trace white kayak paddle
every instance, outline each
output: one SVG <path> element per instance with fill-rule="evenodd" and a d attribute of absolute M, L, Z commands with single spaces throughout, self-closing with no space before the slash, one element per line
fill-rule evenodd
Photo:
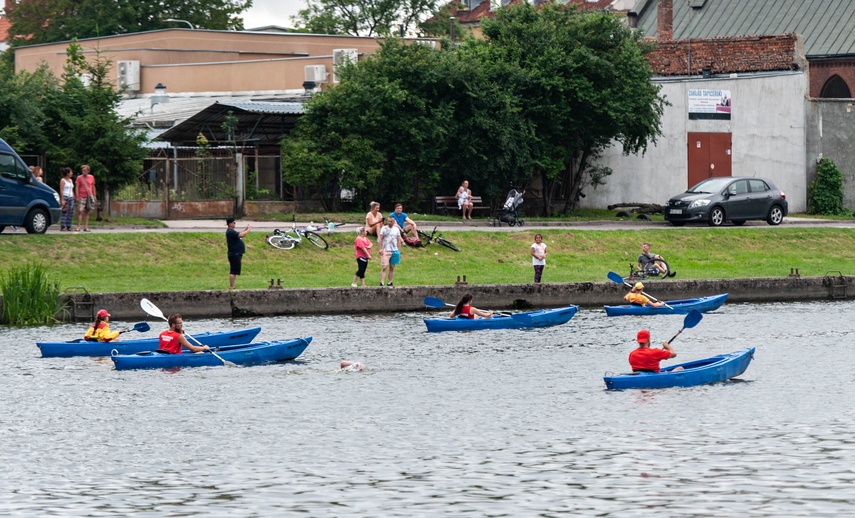
<path fill-rule="evenodd" d="M 168 322 L 168 318 L 164 316 L 161 310 L 146 298 L 143 298 L 140 303 L 142 309 L 148 314 L 153 317 L 161 319 Z M 236 367 L 237 365 L 232 362 L 225 360 L 212 350 L 208 350 L 217 358 L 225 365 L 231 367 Z M 188 333 L 184 333 L 187 337 L 194 341 L 197 345 L 202 346 L 202 344 Z"/>

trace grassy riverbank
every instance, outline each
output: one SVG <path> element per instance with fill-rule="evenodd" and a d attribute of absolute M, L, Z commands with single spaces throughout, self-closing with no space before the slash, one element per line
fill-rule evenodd
<path fill-rule="evenodd" d="M 543 282 L 573 282 L 606 281 L 608 271 L 628 274 L 628 263 L 635 261 L 644 240 L 654 243 L 653 252 L 663 254 L 677 273 L 676 279 L 774 277 L 787 276 L 792 268 L 798 268 L 802 276 L 821 276 L 838 269 L 845 275 L 855 274 L 855 229 L 766 227 L 715 229 L 699 227 L 681 229 L 606 231 L 526 228 L 523 232 L 447 232 L 443 234 L 463 249 L 459 254 L 435 244 L 423 249 L 405 248 L 395 279 L 395 285 L 447 285 L 455 283 L 458 275 L 466 275 L 470 284 L 531 283 L 532 271 L 529 250 L 535 230 L 543 234 L 549 253 Z M 217 290 L 229 287 L 224 232 L 18 235 L 0 234 L 0 271 L 29 260 L 44 265 L 62 288 L 82 287 L 91 292 L 119 292 Z M 265 243 L 263 231 L 248 234 L 242 275 L 237 282 L 238 289 L 267 288 L 271 279 L 280 279 L 284 287 L 321 287 L 350 286 L 355 268 L 352 231 L 328 236 L 330 250 L 320 250 L 305 241 L 290 251 L 276 250 Z M 379 284 L 379 260 L 371 262 L 366 279 L 371 286 Z"/>

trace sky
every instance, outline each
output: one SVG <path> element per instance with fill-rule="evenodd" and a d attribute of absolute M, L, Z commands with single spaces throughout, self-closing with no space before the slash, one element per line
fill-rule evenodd
<path fill-rule="evenodd" d="M 253 0 L 253 7 L 243 13 L 244 25 L 246 29 L 271 25 L 276 25 L 284 27 L 292 27 L 290 17 L 296 15 L 299 10 L 306 8 L 306 2 L 303 0 Z"/>

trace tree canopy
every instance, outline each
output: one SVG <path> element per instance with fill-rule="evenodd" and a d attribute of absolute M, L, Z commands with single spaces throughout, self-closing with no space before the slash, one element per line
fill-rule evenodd
<path fill-rule="evenodd" d="M 420 21 L 435 10 L 438 0 L 308 0 L 306 9 L 301 10 L 292 20 L 301 31 L 323 34 L 338 34 L 356 36 L 383 36 L 393 34 L 399 35 L 417 27 Z"/>
<path fill-rule="evenodd" d="M 44 43 L 113 35 L 176 27 L 175 22 L 166 22 L 167 18 L 185 20 L 197 27 L 208 29 L 243 29 L 243 19 L 238 16 L 252 5 L 252 0 L 205 0 L 190 2 L 179 0 L 20 0 L 17 4 L 13 3 L 6 14 L 11 24 L 9 31 L 11 45 L 15 46 Z"/>
<path fill-rule="evenodd" d="M 600 184 L 609 171 L 590 169 L 592 159 L 615 141 L 621 144 L 625 154 L 644 152 L 661 132 L 660 120 L 666 102 L 659 94 L 660 87 L 652 83 L 652 72 L 644 55 L 653 48 L 618 18 L 606 12 L 596 11 L 578 12 L 571 6 L 547 3 L 535 8 L 526 4 L 513 6 L 499 11 L 494 19 L 485 19 L 482 28 L 491 62 L 495 62 L 505 83 L 519 99 L 524 99 L 522 116 L 534 126 L 534 137 L 531 143 L 535 175 L 539 175 L 545 213 L 553 212 L 552 202 L 556 197 L 564 200 L 563 211 L 576 207 L 583 187 Z"/>
<path fill-rule="evenodd" d="M 359 200 L 426 202 L 433 195 L 453 192 L 464 177 L 480 195 L 496 200 L 511 188 L 535 188 L 542 200 L 545 213 L 575 209 L 584 187 L 603 184 L 609 170 L 595 164 L 595 157 L 614 142 L 622 144 L 624 153 L 641 153 L 660 133 L 660 119 L 665 103 L 653 78 L 644 54 L 650 50 L 637 34 L 608 12 L 580 12 L 564 5 L 546 4 L 536 8 L 523 3 L 499 10 L 495 19 L 483 21 L 484 40 L 469 38 L 459 45 L 446 43 L 441 51 L 392 39 L 385 42 L 379 52 L 343 69 L 341 84 L 314 97 L 295 132 L 283 145 L 283 172 L 288 183 L 313 182 L 329 195 L 339 187 L 357 190 Z M 561 200 L 563 207 L 554 207 L 554 200 Z"/>
<path fill-rule="evenodd" d="M 66 165 L 75 168 L 87 163 L 98 179 L 99 187 L 118 188 L 137 179 L 140 172 L 141 162 L 147 153 L 144 135 L 127 127 L 129 120 L 118 116 L 116 109 L 122 96 L 115 91 L 109 79 L 112 64 L 100 56 L 88 62 L 84 57 L 78 44 L 69 45 L 66 67 L 62 78 L 56 78 L 43 67 L 31 74 L 25 71 L 15 74 L 8 70 L 0 71 L 0 136 L 23 155 L 45 155 L 48 175 L 58 179 L 58 169 Z M 0 68 L 9 67 L 5 62 Z"/>

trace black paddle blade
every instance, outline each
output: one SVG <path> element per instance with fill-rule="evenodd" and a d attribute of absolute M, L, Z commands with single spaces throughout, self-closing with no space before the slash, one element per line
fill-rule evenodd
<path fill-rule="evenodd" d="M 695 309 L 688 313 L 684 320 L 684 328 L 693 328 L 702 320 L 703 316 L 698 310 Z"/>

